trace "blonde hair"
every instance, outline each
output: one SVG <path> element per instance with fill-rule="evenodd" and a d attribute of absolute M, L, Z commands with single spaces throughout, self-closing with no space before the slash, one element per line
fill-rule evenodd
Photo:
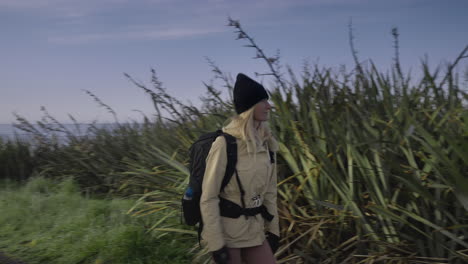
<path fill-rule="evenodd" d="M 229 122 L 223 129 L 224 132 L 228 133 L 241 138 L 241 139 L 246 141 L 249 150 L 256 156 L 257 146 L 261 146 L 267 140 L 271 138 L 271 131 L 269 127 L 267 122 L 261 121 L 258 129 L 255 128 L 255 124 L 254 115 L 255 105 L 246 111 L 227 120 Z"/>

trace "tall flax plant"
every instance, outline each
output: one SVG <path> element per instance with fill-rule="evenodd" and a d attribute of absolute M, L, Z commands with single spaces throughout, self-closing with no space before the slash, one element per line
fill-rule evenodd
<path fill-rule="evenodd" d="M 468 168 L 466 148 L 466 119 L 467 109 L 463 105 L 466 94 L 453 81 L 452 64 L 441 84 L 435 85 L 436 77 L 427 72 L 428 65 L 424 63 L 425 76 L 417 86 L 411 87 L 398 68 L 394 68 L 393 79 L 378 73 L 374 64 L 367 70 L 358 64 L 354 80 L 348 83 L 346 74 L 340 81 L 329 69 L 316 68 L 304 72 L 301 85 L 292 73 L 289 87 L 285 86 L 280 73 L 272 73 L 278 80 L 276 89 L 272 96 L 276 109 L 273 122 L 281 142 L 281 153 L 293 175 L 282 182 L 281 194 L 284 199 L 283 217 L 287 224 L 286 244 L 299 246 L 298 253 L 311 262 L 367 261 L 391 259 L 405 261 L 416 261 L 421 257 L 434 257 L 426 261 L 436 260 L 457 263 L 466 262 L 466 229 L 467 225 L 466 196 L 468 189 L 466 174 Z M 246 39 L 258 50 L 256 46 L 236 21 L 230 21 L 241 37 Z M 467 56 L 467 47 L 455 61 Z M 331 231 L 325 226 L 333 222 Z M 293 253 L 291 247 L 282 249 Z M 444 85 L 447 79 L 453 82 Z M 343 247 L 349 251 L 343 254 Z"/>

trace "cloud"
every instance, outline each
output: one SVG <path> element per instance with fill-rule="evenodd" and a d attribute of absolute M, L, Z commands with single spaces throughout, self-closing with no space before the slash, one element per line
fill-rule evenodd
<path fill-rule="evenodd" d="M 4 7 L 20 9 L 41 8 L 52 8 L 60 6 L 62 7 L 67 6 L 71 7 L 74 6 L 93 5 L 97 1 L 87 0 L 83 0 L 79 1 L 73 0 L 0 0 L 0 7 Z M 100 0 L 99 2 L 103 4 L 120 4 L 129 2 L 129 0 Z"/>
<path fill-rule="evenodd" d="M 21 13 L 30 12 L 34 15 L 46 16 L 52 18 L 70 18 L 85 17 L 107 10 L 110 8 L 131 4 L 131 0 L 101 0 L 97 1 L 89 0 L 0 0 L 0 8 L 12 12 Z"/>
<path fill-rule="evenodd" d="M 149 30 L 106 33 L 94 33 L 52 37 L 48 38 L 48 42 L 55 44 L 85 44 L 104 41 L 129 40 L 166 40 L 181 39 L 223 32 L 227 29 L 218 27 L 213 27 L 211 28 L 170 28 L 158 30 Z"/>

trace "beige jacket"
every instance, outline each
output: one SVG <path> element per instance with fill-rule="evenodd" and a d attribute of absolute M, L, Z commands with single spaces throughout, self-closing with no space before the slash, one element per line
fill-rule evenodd
<path fill-rule="evenodd" d="M 241 248 L 261 245 L 265 239 L 265 230 L 279 236 L 279 225 L 277 207 L 277 187 L 276 164 L 271 164 L 268 149 L 275 152 L 279 149 L 277 143 L 273 138 L 261 146 L 257 146 L 257 151 L 255 160 L 252 152 L 244 140 L 239 139 L 235 134 L 229 133 L 237 138 L 238 158 L 236 166 L 242 186 L 245 191 L 244 199 L 246 208 L 257 207 L 263 203 L 274 217 L 270 223 L 260 215 L 246 217 L 242 216 L 238 218 L 221 217 L 219 210 L 219 196 L 242 206 L 240 191 L 234 174 L 222 193 L 219 192 L 226 168 L 227 163 L 226 140 L 221 136 L 214 141 L 206 160 L 206 168 L 202 188 L 203 192 L 200 203 L 202 219 L 204 224 L 202 238 L 209 251 L 215 251 L 224 246 L 235 248 Z"/>

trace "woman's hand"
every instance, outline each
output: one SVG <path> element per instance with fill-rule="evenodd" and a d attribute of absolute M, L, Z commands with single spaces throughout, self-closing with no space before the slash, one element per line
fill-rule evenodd
<path fill-rule="evenodd" d="M 275 253 L 279 247 L 279 242 L 280 238 L 274 234 L 269 232 L 266 232 L 266 240 L 267 240 L 270 247 L 273 253 Z"/>
<path fill-rule="evenodd" d="M 214 258 L 215 263 L 220 264 L 227 264 L 229 259 L 229 253 L 227 247 L 226 248 L 225 246 L 220 249 L 216 251 L 212 252 L 213 260 Z"/>

